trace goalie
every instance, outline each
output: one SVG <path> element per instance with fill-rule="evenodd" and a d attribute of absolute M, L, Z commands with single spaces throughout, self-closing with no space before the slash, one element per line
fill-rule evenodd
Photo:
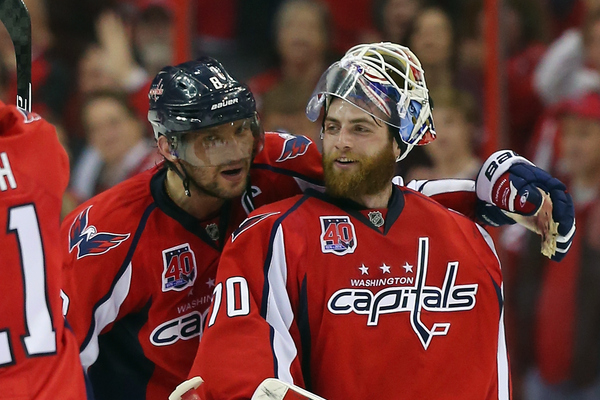
<path fill-rule="evenodd" d="M 326 193 L 308 190 L 304 194 L 255 210 L 227 242 L 219 266 L 212 307 L 191 375 L 200 376 L 206 381 L 200 388 L 202 399 L 249 399 L 261 381 L 269 376 L 299 385 L 327 399 L 408 398 L 510 399 L 510 378 L 503 323 L 503 288 L 501 268 L 491 238 L 480 226 L 411 189 L 392 184 L 394 165 L 416 145 L 424 145 L 436 138 L 428 93 L 419 61 L 408 48 L 389 43 L 356 46 L 324 73 L 306 110 L 309 118 L 315 120 L 323 113 L 323 159 Z M 536 214 L 533 222 L 547 237 L 548 256 L 559 261 L 568 250 L 575 230 L 572 203 L 562 184 L 512 152 L 503 151 L 489 158 L 479 174 L 477 186 L 479 197 L 507 211 L 532 215 L 543 208 L 546 215 Z M 513 222 L 495 207 L 482 206 L 478 214 L 490 224 Z M 411 185 L 421 192 L 436 191 L 436 181 Z M 555 208 L 542 207 L 543 195 L 536 187 L 549 194 Z"/>

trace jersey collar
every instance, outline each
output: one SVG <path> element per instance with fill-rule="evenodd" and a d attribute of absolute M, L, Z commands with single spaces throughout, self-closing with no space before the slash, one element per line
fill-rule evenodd
<path fill-rule="evenodd" d="M 307 189 L 304 194 L 321 200 L 334 205 L 347 213 L 367 226 L 381 234 L 381 231 L 366 217 L 359 211 L 364 210 L 370 210 L 366 207 L 349 199 L 343 198 L 336 198 L 312 189 Z M 400 189 L 395 185 L 392 185 L 392 193 L 387 205 L 388 211 L 385 221 L 383 235 L 386 235 L 400 215 L 404 207 L 405 202 L 404 195 Z"/>

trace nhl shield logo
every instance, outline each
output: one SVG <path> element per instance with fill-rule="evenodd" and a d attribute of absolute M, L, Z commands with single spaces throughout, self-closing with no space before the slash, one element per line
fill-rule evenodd
<path fill-rule="evenodd" d="M 322 252 L 335 254 L 340 256 L 354 252 L 357 245 L 357 240 L 354 226 L 348 216 L 320 216 L 321 228 L 321 235 L 320 237 Z"/>
<path fill-rule="evenodd" d="M 381 212 L 377 211 L 373 211 L 368 213 L 368 216 L 370 221 L 374 226 L 379 228 L 380 227 L 384 225 L 385 221 Z"/>
<path fill-rule="evenodd" d="M 195 259 L 195 255 L 189 244 L 185 243 L 162 251 L 164 269 L 162 275 L 162 291 L 166 292 L 170 290 L 181 291 L 194 284 L 197 274 L 197 268 Z"/>

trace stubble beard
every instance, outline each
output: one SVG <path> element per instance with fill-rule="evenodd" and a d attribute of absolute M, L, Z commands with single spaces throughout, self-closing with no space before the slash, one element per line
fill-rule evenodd
<path fill-rule="evenodd" d="M 349 158 L 354 159 L 359 161 L 357 171 L 342 171 L 334 169 L 334 161 L 341 155 L 337 154 L 323 155 L 323 164 L 326 193 L 334 197 L 343 198 L 356 199 L 364 195 L 374 195 L 383 191 L 386 187 L 390 185 L 395 171 L 396 158 L 390 145 L 386 147 L 373 156 L 362 158 L 355 157 L 351 154 L 345 154 Z"/>
<path fill-rule="evenodd" d="M 248 159 L 243 168 L 246 174 L 246 178 L 243 180 L 243 184 L 240 184 L 234 188 L 225 188 L 219 181 L 219 176 L 220 172 L 218 169 L 216 172 L 209 171 L 204 167 L 196 167 L 188 163 L 185 165 L 190 181 L 190 186 L 195 188 L 201 193 L 208 196 L 226 200 L 233 199 L 242 195 L 247 186 L 250 177 L 249 173 L 250 159 Z"/>

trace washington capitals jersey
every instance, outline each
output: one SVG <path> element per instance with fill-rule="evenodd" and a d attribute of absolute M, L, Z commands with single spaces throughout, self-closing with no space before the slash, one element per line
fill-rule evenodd
<path fill-rule="evenodd" d="M 61 277 L 61 257 L 59 237 L 59 227 L 62 196 L 68 182 L 69 168 L 67 155 L 59 143 L 54 128 L 36 114 L 28 113 L 0 103 L 0 227 L 0 269 L 2 276 L 0 287 L 2 298 L 0 305 L 0 399 L 57 399 L 78 400 L 86 398 L 83 370 L 79 360 L 75 337 L 65 326 L 60 295 Z"/>
<path fill-rule="evenodd" d="M 252 164 L 247 192 L 239 198 L 226 202 L 218 215 L 207 221 L 200 221 L 176 206 L 166 193 L 164 186 L 167 169 L 160 165 L 120 184 L 93 198 L 76 209 L 63 222 L 61 237 L 64 256 L 66 315 L 77 336 L 82 363 L 89 373 L 96 399 L 166 399 L 173 389 L 186 378 L 193 361 L 202 332 L 215 283 L 216 270 L 223 242 L 255 207 L 298 194 L 308 187 L 321 185 L 321 157 L 313 144 L 306 138 L 266 133 L 265 145 Z"/>
<path fill-rule="evenodd" d="M 201 376 L 205 382 L 200 388 L 202 400 L 248 399 L 263 379 L 273 377 L 302 386 L 328 400 L 399 399 L 508 399 L 510 394 L 508 365 L 503 326 L 503 302 L 501 269 L 490 238 L 483 229 L 458 213 L 450 211 L 421 194 L 406 188 L 394 187 L 388 207 L 383 209 L 364 209 L 350 201 L 337 201 L 314 191 L 261 208 L 252 214 L 234 233 L 226 245 L 218 270 L 213 303 L 191 376 Z"/>

